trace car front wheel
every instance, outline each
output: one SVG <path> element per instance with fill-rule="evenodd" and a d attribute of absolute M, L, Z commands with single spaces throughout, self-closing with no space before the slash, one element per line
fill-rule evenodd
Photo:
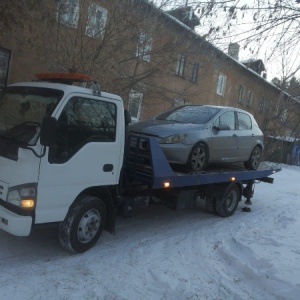
<path fill-rule="evenodd" d="M 190 170 L 198 172 L 198 171 L 202 171 L 206 166 L 208 162 L 208 150 L 206 146 L 202 143 L 197 143 L 193 148 L 190 154 L 188 162 L 188 167 Z"/>
<path fill-rule="evenodd" d="M 249 160 L 244 163 L 244 165 L 246 169 L 255 170 L 257 169 L 260 163 L 262 156 L 262 151 L 261 147 L 257 146 L 252 150 Z"/>

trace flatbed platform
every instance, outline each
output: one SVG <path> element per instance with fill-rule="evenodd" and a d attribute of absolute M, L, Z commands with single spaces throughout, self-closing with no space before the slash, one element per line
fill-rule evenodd
<path fill-rule="evenodd" d="M 196 173 L 186 173 L 177 168 L 172 169 L 164 154 L 155 138 L 144 137 L 140 136 L 129 136 L 129 146 L 126 169 L 127 182 L 132 182 L 135 184 L 148 184 L 150 189 L 173 188 L 189 188 L 204 185 L 218 183 L 227 183 L 237 181 L 245 183 L 249 181 L 256 180 L 272 183 L 273 179 L 268 176 L 277 173 L 281 169 L 272 167 L 265 163 L 261 163 L 260 167 L 256 170 L 246 170 L 242 163 L 227 163 L 209 166 L 204 172 Z"/>

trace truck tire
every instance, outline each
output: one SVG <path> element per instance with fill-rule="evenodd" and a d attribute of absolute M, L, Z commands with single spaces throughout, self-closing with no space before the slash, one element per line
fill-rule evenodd
<path fill-rule="evenodd" d="M 224 188 L 224 192 L 218 197 L 217 197 L 215 206 L 216 210 L 216 212 L 219 216 L 226 217 L 233 215 L 237 208 L 240 200 L 241 200 L 241 192 L 239 186 L 235 183 L 231 183 L 226 187 Z"/>
<path fill-rule="evenodd" d="M 70 209 L 64 221 L 59 225 L 59 239 L 62 247 L 66 250 L 73 253 L 82 253 L 92 248 L 99 238 L 104 228 L 106 220 L 106 208 L 103 201 L 96 197 L 88 195 L 82 195 L 78 200 Z"/>

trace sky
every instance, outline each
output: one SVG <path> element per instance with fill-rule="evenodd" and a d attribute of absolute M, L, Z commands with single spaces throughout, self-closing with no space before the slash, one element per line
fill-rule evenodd
<path fill-rule="evenodd" d="M 117 218 L 116 236 L 104 232 L 96 245 L 87 252 L 77 255 L 68 253 L 60 247 L 56 229 L 37 229 L 28 237 L 14 237 L 0 230 L 0 299 L 21 300 L 41 300 L 45 299 L 66 300 L 88 299 L 93 300 L 203 300 L 251 300 L 255 299 L 274 300 L 298 300 L 300 293 L 300 200 L 300 166 L 274 165 L 282 171 L 273 175 L 274 184 L 256 183 L 251 213 L 243 212 L 244 199 L 233 216 L 226 219 L 197 208 L 175 211 L 157 204 L 142 208 L 131 218 Z"/>

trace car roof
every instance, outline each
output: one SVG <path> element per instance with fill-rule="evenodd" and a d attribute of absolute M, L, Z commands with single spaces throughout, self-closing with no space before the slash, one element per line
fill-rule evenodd
<path fill-rule="evenodd" d="M 242 109 L 236 107 L 226 106 L 215 105 L 203 104 L 185 104 L 187 105 L 182 105 L 179 107 L 194 106 L 200 106 L 207 107 L 218 108 L 224 111 L 229 110 L 233 110 L 249 114 L 251 115 L 251 113 L 249 113 L 249 112 Z"/>

